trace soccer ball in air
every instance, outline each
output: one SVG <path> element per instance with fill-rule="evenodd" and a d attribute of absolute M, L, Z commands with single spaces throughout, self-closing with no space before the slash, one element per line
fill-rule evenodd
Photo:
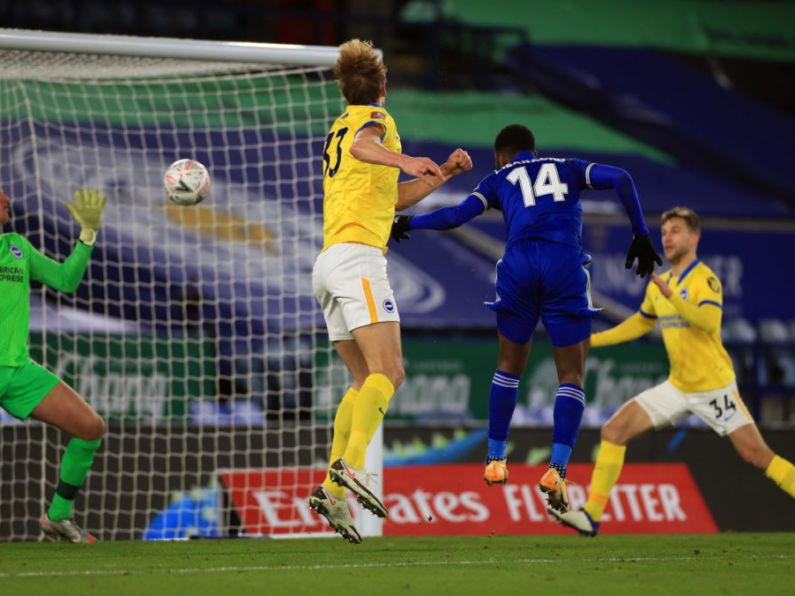
<path fill-rule="evenodd" d="M 164 173 L 164 183 L 167 197 L 172 201 L 180 205 L 194 205 L 200 203 L 209 193 L 211 181 L 210 176 L 205 166 L 196 160 L 188 159 L 180 159 L 171 164 Z"/>

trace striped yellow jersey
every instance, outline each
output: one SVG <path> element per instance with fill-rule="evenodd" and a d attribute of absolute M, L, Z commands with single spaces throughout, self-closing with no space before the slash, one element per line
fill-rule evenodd
<path fill-rule="evenodd" d="M 351 242 L 374 246 L 385 251 L 391 228 L 398 196 L 397 184 L 399 168 L 365 163 L 355 158 L 350 153 L 351 145 L 357 132 L 366 126 L 379 125 L 385 130 L 380 141 L 387 148 L 400 153 L 402 149 L 395 122 L 384 107 L 374 105 L 351 105 L 335 120 L 327 136 L 323 153 L 324 193 L 324 250 L 333 244 Z"/>
<path fill-rule="evenodd" d="M 712 332 L 706 332 L 690 325 L 679 313 L 673 304 L 663 296 L 660 290 L 654 283 L 649 282 L 639 314 L 660 321 L 665 346 L 670 362 L 670 372 L 669 381 L 677 388 L 686 393 L 704 392 L 722 388 L 730 384 L 735 378 L 732 362 L 721 341 L 719 328 Z M 669 270 L 661 275 L 675 294 L 679 295 L 685 302 L 696 305 L 699 309 L 722 309 L 722 290 L 720 281 L 708 266 L 696 259 L 677 279 Z"/>

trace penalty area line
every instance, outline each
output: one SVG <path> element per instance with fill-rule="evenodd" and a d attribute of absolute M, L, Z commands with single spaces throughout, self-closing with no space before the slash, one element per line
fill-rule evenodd
<path fill-rule="evenodd" d="M 56 571 L 0 572 L 0 579 L 29 578 L 73 577 L 188 574 L 296 571 L 323 571 L 328 570 L 398 568 L 452 566 L 490 566 L 498 563 L 503 566 L 520 565 L 570 564 L 572 562 L 557 558 L 528 558 L 511 560 L 499 559 L 436 561 L 418 561 L 355 563 L 337 563 L 306 565 L 268 565 L 246 566 L 227 566 L 200 568 L 174 568 L 104 569 L 73 571 Z M 658 557 L 617 557 L 577 559 L 577 563 L 623 563 L 703 561 L 716 561 L 727 560 L 727 557 L 712 556 L 690 556 Z M 774 554 L 770 555 L 745 557 L 753 561 L 795 559 L 795 554 Z"/>

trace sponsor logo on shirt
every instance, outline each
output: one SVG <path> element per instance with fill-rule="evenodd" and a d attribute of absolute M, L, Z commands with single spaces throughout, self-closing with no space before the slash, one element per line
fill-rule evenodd
<path fill-rule="evenodd" d="M 384 113 L 376 111 L 372 111 L 374 112 L 371 112 L 371 118 L 385 120 L 386 117 Z"/>
<path fill-rule="evenodd" d="M 11 243 L 10 247 L 10 251 L 13 256 L 14 256 L 18 259 L 22 259 L 23 257 L 23 253 L 21 249 L 17 246 Z"/>
<path fill-rule="evenodd" d="M 24 280 L 24 271 L 22 267 L 9 267 L 0 267 L 0 281 L 19 283 L 22 283 Z"/>

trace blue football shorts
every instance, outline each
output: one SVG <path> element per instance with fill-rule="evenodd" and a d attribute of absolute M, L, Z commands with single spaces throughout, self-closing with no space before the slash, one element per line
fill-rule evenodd
<path fill-rule="evenodd" d="M 600 311 L 592 306 L 590 294 L 590 276 L 585 266 L 590 262 L 590 257 L 577 248 L 562 244 L 538 240 L 531 240 L 511 246 L 497 265 L 496 300 L 485 305 L 497 313 L 497 325 L 499 333 L 512 342 L 523 344 L 531 340 L 539 319 L 543 322 L 552 344 L 557 347 L 564 347 L 576 344 L 590 337 L 592 318 Z"/>

